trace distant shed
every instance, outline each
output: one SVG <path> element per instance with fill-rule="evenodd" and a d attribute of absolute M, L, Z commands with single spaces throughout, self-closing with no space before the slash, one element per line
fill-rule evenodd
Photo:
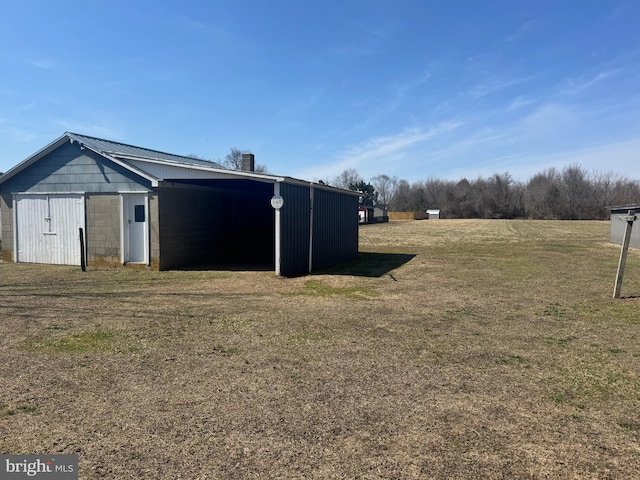
<path fill-rule="evenodd" d="M 636 214 L 640 216 L 640 204 L 635 204 L 631 205 L 609 207 L 610 213 L 610 243 L 622 244 L 627 223 L 619 218 L 626 216 L 630 210 L 635 210 Z M 630 247 L 640 248 L 640 222 L 636 221 L 632 230 L 630 242 Z"/>
<path fill-rule="evenodd" d="M 201 265 L 216 268 L 272 268 L 278 275 L 297 276 L 356 257 L 358 253 L 358 193 L 288 177 L 255 172 L 253 155 L 243 161 L 243 171 L 228 170 L 215 163 L 68 132 L 0 176 L 0 200 L 2 241 L 2 258 L 6 261 L 70 265 L 80 265 L 83 253 L 89 265 L 110 265 L 141 266 L 159 270 Z M 85 251 L 81 253 L 80 228 L 83 232 Z"/>
<path fill-rule="evenodd" d="M 428 219 L 439 219 L 440 217 L 440 210 L 438 209 L 428 209 L 426 212 L 428 216 Z"/>

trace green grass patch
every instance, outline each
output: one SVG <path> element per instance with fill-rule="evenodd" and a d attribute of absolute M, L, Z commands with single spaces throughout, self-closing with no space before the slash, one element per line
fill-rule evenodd
<path fill-rule="evenodd" d="M 329 333 L 323 332 L 304 332 L 291 335 L 287 338 L 287 345 L 300 345 L 318 343 L 325 343 L 330 341 L 332 337 Z"/>
<path fill-rule="evenodd" d="M 216 354 L 224 356 L 230 356 L 239 354 L 239 349 L 236 347 L 226 347 L 222 345 L 217 344 L 204 351 L 194 352 L 191 354 L 197 356 L 212 355 Z"/>
<path fill-rule="evenodd" d="M 584 308 L 582 312 L 584 315 L 595 320 L 607 322 L 626 323 L 636 325 L 640 325 L 640 317 L 637 306 L 634 302 L 626 302 L 618 300 L 605 304 L 601 304 L 596 307 Z"/>
<path fill-rule="evenodd" d="M 624 429 L 634 433 L 636 433 L 640 434 L 640 423 L 636 422 L 632 422 L 620 421 L 622 422 L 618 422 L 618 425 Z"/>
<path fill-rule="evenodd" d="M 546 251 L 550 252 L 554 252 L 566 254 L 575 254 L 584 251 L 586 247 L 584 245 L 567 243 L 544 243 L 542 248 Z"/>
<path fill-rule="evenodd" d="M 236 347 L 225 347 L 221 345 L 215 345 L 213 348 L 213 352 L 218 353 L 224 355 L 234 355 L 239 353 L 239 349 Z"/>
<path fill-rule="evenodd" d="M 557 320 L 564 320 L 570 317 L 571 312 L 567 307 L 558 303 L 551 303 L 544 308 L 540 313 L 541 315 L 551 317 Z"/>
<path fill-rule="evenodd" d="M 553 401 L 557 404 L 564 404 L 568 402 L 568 399 L 566 395 L 557 393 L 553 393 L 551 397 Z"/>
<path fill-rule="evenodd" d="M 603 357 L 602 359 L 595 359 L 590 362 L 583 362 L 569 373 L 567 373 L 568 387 L 574 397 L 583 403 L 598 400 L 616 398 L 621 400 L 635 398 L 640 394 L 640 383 L 635 376 L 611 363 Z"/>
<path fill-rule="evenodd" d="M 92 330 L 94 331 L 81 332 L 61 337 L 51 337 L 41 338 L 28 342 L 24 347 L 29 350 L 52 353 L 77 353 L 100 352 L 108 352 L 125 353 L 135 351 L 140 348 L 138 341 L 128 336 L 109 330 Z"/>
<path fill-rule="evenodd" d="M 545 265 L 536 261 L 536 259 L 524 256 L 511 256 L 507 257 L 498 257 L 495 264 L 499 271 L 502 278 L 513 280 L 535 278 L 547 275 L 547 270 Z"/>
<path fill-rule="evenodd" d="M 450 320 L 476 319 L 481 319 L 480 314 L 475 311 L 475 309 L 468 307 L 463 307 L 461 308 L 448 310 L 444 311 L 445 319 Z"/>
<path fill-rule="evenodd" d="M 359 286 L 339 287 L 330 286 L 325 283 L 318 280 L 310 280 L 306 281 L 302 290 L 295 292 L 286 292 L 282 295 L 291 295 L 295 296 L 300 295 L 304 295 L 320 297 L 342 296 L 347 298 L 356 299 L 363 299 L 377 296 L 377 294 L 372 288 Z"/>
<path fill-rule="evenodd" d="M 253 326 L 254 322 L 245 318 L 238 316 L 232 315 L 234 316 L 215 317 L 211 317 L 207 318 L 208 324 L 213 327 L 218 327 L 224 331 L 233 332 L 237 331 L 244 330 Z"/>
<path fill-rule="evenodd" d="M 6 408 L 1 411 L 0 416 L 4 417 L 7 416 L 12 416 L 21 413 L 35 413 L 37 410 L 37 406 L 30 404 L 21 404 L 14 408 Z"/>
<path fill-rule="evenodd" d="M 508 355 L 502 355 L 497 358 L 496 363 L 503 365 L 518 365 L 527 364 L 529 361 L 525 358 L 519 355 L 506 354 Z"/>
<path fill-rule="evenodd" d="M 549 337 L 545 339 L 545 342 L 550 345 L 554 345 L 566 347 L 567 346 L 572 342 L 578 338 L 574 336 L 567 336 L 569 337 L 559 338 L 555 338 Z"/>

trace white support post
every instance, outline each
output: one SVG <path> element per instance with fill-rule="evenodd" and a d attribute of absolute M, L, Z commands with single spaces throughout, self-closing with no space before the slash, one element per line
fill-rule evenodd
<path fill-rule="evenodd" d="M 150 266 L 151 262 L 151 257 L 150 234 L 151 222 L 150 209 L 149 194 L 147 193 L 144 198 L 145 212 L 146 217 L 145 219 L 146 223 L 146 227 L 144 231 L 144 253 L 146 261 L 147 266 Z"/>
<path fill-rule="evenodd" d="M 275 272 L 277 276 L 281 276 L 281 212 L 279 208 L 275 210 L 275 224 L 274 228 L 275 230 Z M 274 185 L 274 196 L 280 196 L 280 183 L 276 182 Z"/>
<path fill-rule="evenodd" d="M 12 194 L 12 206 L 13 236 L 13 262 L 18 264 L 19 260 L 18 232 L 17 211 L 17 203 L 16 194 Z"/>
<path fill-rule="evenodd" d="M 121 224 L 120 233 L 120 256 L 121 264 L 124 265 L 126 261 L 126 254 L 127 242 L 128 230 L 126 222 L 125 208 L 128 208 L 128 203 L 125 202 L 125 195 L 122 193 L 120 193 L 120 226 Z"/>

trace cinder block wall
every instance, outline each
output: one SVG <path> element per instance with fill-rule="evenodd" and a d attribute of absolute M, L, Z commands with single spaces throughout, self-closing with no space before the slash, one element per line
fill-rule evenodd
<path fill-rule="evenodd" d="M 13 209 L 12 194 L 0 194 L 1 227 L 0 225 L 2 244 L 2 259 L 5 261 L 14 261 L 13 256 L 14 247 L 13 244 L 14 237 L 13 232 Z"/>
<path fill-rule="evenodd" d="M 120 247 L 121 239 L 120 195 L 114 194 L 86 194 L 86 234 L 87 264 L 92 265 L 119 265 L 121 261 Z"/>

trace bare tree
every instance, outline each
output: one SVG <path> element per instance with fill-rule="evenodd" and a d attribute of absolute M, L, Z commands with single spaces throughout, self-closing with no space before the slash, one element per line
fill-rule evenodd
<path fill-rule="evenodd" d="M 235 147 L 232 147 L 229 152 L 226 156 L 223 164 L 225 168 L 233 170 L 242 170 L 242 155 L 246 153 L 253 153 L 247 149 L 239 149 Z M 254 168 L 255 172 L 267 173 L 268 171 L 266 165 L 260 164 L 256 164 Z"/>
<path fill-rule="evenodd" d="M 395 193 L 392 199 L 390 210 L 403 212 L 404 211 L 412 211 L 411 206 L 412 201 L 411 198 L 411 185 L 405 180 L 403 179 L 398 181 Z"/>
<path fill-rule="evenodd" d="M 425 195 L 426 193 L 427 208 L 439 209 L 446 204 L 446 197 L 447 185 L 444 181 L 430 177 L 424 183 Z"/>
<path fill-rule="evenodd" d="M 535 175 L 530 179 L 526 185 L 524 193 L 524 205 L 527 218 L 534 219 L 555 219 L 560 218 L 559 206 L 560 204 L 560 182 L 559 175 L 555 169 L 551 168 Z"/>
<path fill-rule="evenodd" d="M 229 153 L 225 156 L 224 165 L 226 168 L 234 170 L 242 170 L 242 153 L 252 153 L 248 150 L 244 150 L 232 147 Z"/>
<path fill-rule="evenodd" d="M 391 203 L 396 190 L 398 181 L 397 177 L 390 177 L 384 173 L 371 178 L 370 182 L 374 187 L 378 195 L 378 202 L 387 206 Z"/>
<path fill-rule="evenodd" d="M 594 211 L 598 210 L 597 203 L 597 199 L 594 193 L 594 188 L 588 173 L 579 165 L 575 164 L 564 168 L 561 175 L 561 186 L 560 188 L 562 201 L 564 208 L 562 219 L 581 220 L 589 218 L 594 218 Z"/>
<path fill-rule="evenodd" d="M 350 169 L 346 169 L 332 181 L 331 185 L 338 187 L 338 188 L 349 189 L 350 185 L 359 183 L 363 181 L 362 177 L 358 173 L 355 169 L 351 168 Z"/>
<path fill-rule="evenodd" d="M 542 219 L 607 219 L 607 206 L 640 203 L 640 181 L 617 176 L 611 172 L 590 174 L 579 165 L 570 165 L 561 171 L 551 168 L 535 175 L 525 183 L 514 180 L 508 172 L 494 174 L 487 178 L 480 177 L 471 181 L 465 178 L 458 181 L 436 179 L 431 177 L 411 184 L 405 180 L 383 174 L 372 177 L 370 183 L 377 193 L 379 202 L 387 204 L 390 211 L 424 211 L 429 208 L 439 208 L 445 218 L 519 218 Z M 347 169 L 330 181 L 331 185 L 349 189 L 349 185 L 366 185 L 355 169 Z"/>

